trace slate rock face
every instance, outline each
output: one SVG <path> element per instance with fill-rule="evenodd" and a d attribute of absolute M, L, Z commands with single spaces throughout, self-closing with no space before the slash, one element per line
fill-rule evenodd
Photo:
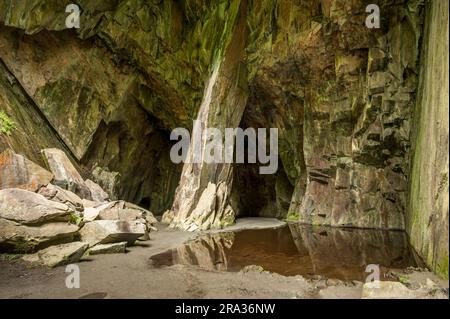
<path fill-rule="evenodd" d="M 0 31 L 4 45 L 0 52 L 7 67 L 70 150 L 74 158 L 94 173 L 92 179 L 115 199 L 119 198 L 140 204 L 159 214 L 170 208 L 174 216 L 174 226 L 183 224 L 194 211 L 208 183 L 225 184 L 223 205 L 213 213 L 221 222 L 211 223 L 211 227 L 220 227 L 233 221 L 237 215 L 296 216 L 303 222 L 323 225 L 404 229 L 410 141 L 411 121 L 418 81 L 419 48 L 423 8 L 418 1 L 387 2 L 380 5 L 385 18 L 381 29 L 368 29 L 365 25 L 365 6 L 364 2 L 324 1 L 284 1 L 280 4 L 264 0 L 254 4 L 236 0 L 225 4 L 216 0 L 207 5 L 194 1 L 185 6 L 170 0 L 159 5 L 128 1 L 125 5 L 80 2 L 84 21 L 72 36 L 64 33 L 64 14 L 55 5 L 43 8 L 36 2 L 36 9 L 23 16 L 21 8 L 6 4 L 0 22 L 29 34 L 16 45 L 14 33 L 9 29 Z M 259 176 L 254 166 L 204 165 L 175 165 L 168 156 L 171 144 L 167 137 L 174 127 L 192 128 L 192 119 L 199 119 L 204 127 L 230 127 L 279 128 L 279 171 L 273 176 Z M 45 19 L 32 13 L 38 8 L 45 9 Z M 104 46 L 86 39 L 99 39 Z M 127 12 L 140 12 L 130 16 Z"/>
<path fill-rule="evenodd" d="M 13 188 L 18 188 L 34 192 L 38 191 L 42 187 L 48 185 L 53 178 L 53 174 L 19 154 L 14 153 L 11 149 L 6 149 L 0 156 L 0 189 Z"/>
<path fill-rule="evenodd" d="M 416 128 L 413 133 L 413 143 L 414 147 L 412 157 L 411 172 L 409 180 L 409 196 L 407 214 L 407 230 L 410 235 L 412 245 L 420 254 L 430 268 L 441 276 L 448 279 L 449 267 L 449 123 L 449 83 L 448 60 L 449 53 L 448 32 L 449 18 L 449 1 L 432 1 L 428 7 L 426 22 L 426 31 L 422 53 L 421 82 L 419 89 L 420 100 L 417 101 L 415 123 Z"/>

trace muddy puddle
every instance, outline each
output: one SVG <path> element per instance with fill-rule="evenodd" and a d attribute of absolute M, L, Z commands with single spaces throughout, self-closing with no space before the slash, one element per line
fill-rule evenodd
<path fill-rule="evenodd" d="M 295 224 L 291 224 L 283 228 L 260 230 L 246 230 L 235 232 L 227 232 L 205 235 L 188 242 L 179 247 L 151 257 L 150 262 L 153 267 L 162 267 L 176 264 L 195 265 L 208 270 L 214 270 L 236 272 L 249 265 L 260 265 L 266 270 L 287 276 L 300 275 L 307 277 L 317 275 L 344 280 L 358 280 L 362 281 L 370 274 L 365 272 L 367 265 L 374 264 L 380 266 L 381 280 L 390 269 L 402 269 L 412 266 L 420 266 L 409 246 L 405 232 L 351 229 L 340 229 L 325 227 L 313 227 Z"/>

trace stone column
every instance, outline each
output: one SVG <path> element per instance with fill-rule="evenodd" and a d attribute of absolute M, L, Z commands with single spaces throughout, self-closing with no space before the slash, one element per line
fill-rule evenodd
<path fill-rule="evenodd" d="M 246 36 L 246 5 L 245 1 L 240 4 L 240 9 L 235 20 L 235 24 L 228 43 L 224 44 L 224 53 L 213 66 L 212 74 L 208 80 L 201 105 L 197 117 L 197 122 L 192 131 L 192 139 L 186 163 L 183 168 L 181 179 L 176 191 L 174 202 L 170 211 L 166 212 L 163 220 L 171 222 L 171 226 L 191 231 L 213 228 L 221 228 L 226 225 L 234 222 L 235 214 L 229 203 L 229 198 L 233 181 L 232 163 L 205 163 L 205 146 L 207 142 L 207 137 L 204 133 L 206 128 L 216 128 L 221 130 L 223 140 L 225 136 L 225 128 L 235 128 L 239 126 L 247 101 L 248 94 L 246 69 L 243 60 Z M 201 139 L 201 143 L 194 145 L 195 138 Z"/>

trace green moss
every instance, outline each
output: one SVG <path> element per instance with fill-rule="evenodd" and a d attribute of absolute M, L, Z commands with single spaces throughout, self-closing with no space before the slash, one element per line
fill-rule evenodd
<path fill-rule="evenodd" d="M 14 130 L 16 128 L 16 124 L 9 118 L 7 114 L 2 111 L 0 111 L 0 134 L 3 134 L 9 136 L 11 135 L 13 129 Z"/>
<path fill-rule="evenodd" d="M 25 241 L 20 241 L 11 243 L 11 247 L 14 247 L 10 250 L 17 253 L 30 253 L 34 251 L 37 245 L 34 241 L 27 241 L 23 240 Z"/>
<path fill-rule="evenodd" d="M 235 224 L 235 220 L 234 215 L 225 215 L 223 219 L 220 222 L 220 228 L 223 228 L 234 225 Z"/>
<path fill-rule="evenodd" d="M 445 279 L 448 279 L 449 277 L 449 257 L 448 255 L 441 258 L 441 259 L 437 264 L 436 269 L 436 273 L 441 277 Z"/>
<path fill-rule="evenodd" d="M 292 211 L 288 212 L 288 215 L 287 215 L 285 220 L 288 221 L 299 221 L 299 213 L 297 212 L 293 212 Z"/>
<path fill-rule="evenodd" d="M 409 283 L 409 277 L 407 276 L 400 276 L 399 278 L 399 282 L 405 285 Z"/>
<path fill-rule="evenodd" d="M 69 221 L 72 224 L 74 224 L 78 226 L 81 226 L 83 222 L 83 217 L 79 216 L 75 214 L 70 214 Z"/>

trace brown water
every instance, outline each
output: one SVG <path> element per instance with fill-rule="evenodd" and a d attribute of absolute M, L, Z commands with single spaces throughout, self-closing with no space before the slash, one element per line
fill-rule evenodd
<path fill-rule="evenodd" d="M 297 275 L 310 276 L 317 275 L 344 280 L 363 280 L 369 275 L 365 271 L 367 265 L 372 264 L 380 265 L 382 276 L 390 269 L 401 269 L 417 265 L 416 259 L 408 244 L 407 238 L 404 232 L 329 228 L 323 227 L 316 228 L 294 224 L 280 229 L 253 230 L 219 233 L 202 236 L 179 247 L 151 257 L 151 264 L 156 267 L 169 266 L 175 264 L 196 265 L 205 269 L 236 272 L 249 265 L 256 265 L 261 266 L 266 270 L 288 276 Z"/>

